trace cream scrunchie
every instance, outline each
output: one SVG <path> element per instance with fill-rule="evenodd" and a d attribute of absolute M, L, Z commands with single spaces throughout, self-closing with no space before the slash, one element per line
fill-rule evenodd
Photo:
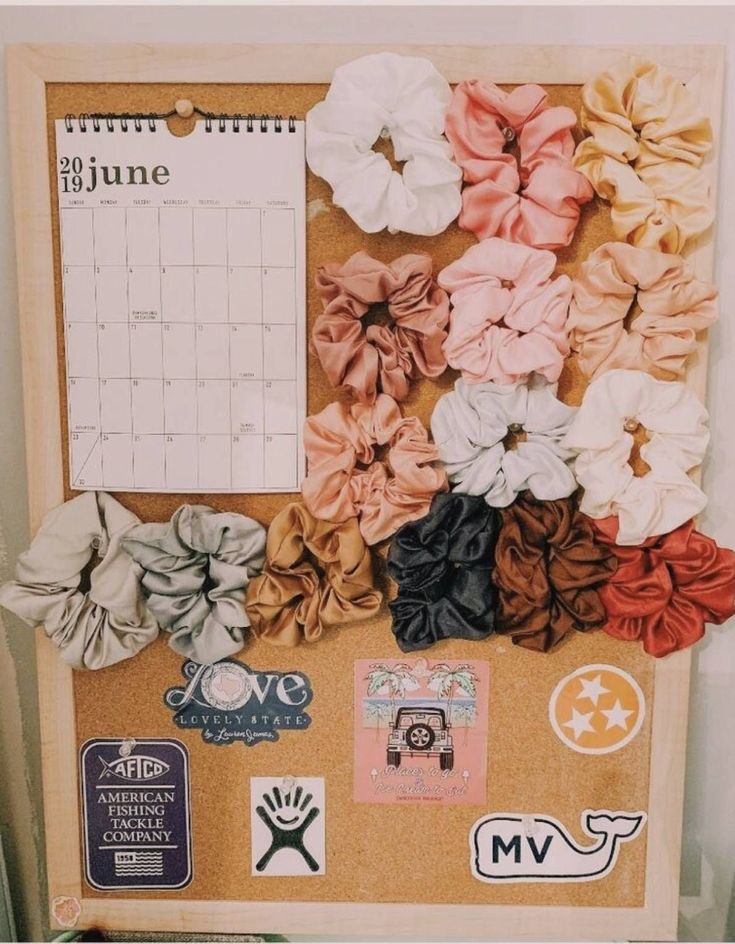
<path fill-rule="evenodd" d="M 709 120 L 701 114 L 695 98 L 686 87 L 657 64 L 628 57 L 587 83 L 582 90 L 581 124 L 591 135 L 579 144 L 572 163 L 588 177 L 598 195 L 612 204 L 611 215 L 616 235 L 636 245 L 679 254 L 689 240 L 705 231 L 712 222 L 714 211 L 709 201 L 709 184 L 700 169 L 704 155 L 711 149 L 712 133 Z"/>
<path fill-rule="evenodd" d="M 502 385 L 493 383 L 470 384 L 462 379 L 456 380 L 455 389 L 438 400 L 431 419 L 432 434 L 454 491 L 483 496 L 489 505 L 500 508 L 509 505 L 522 490 L 530 489 L 536 498 L 554 500 L 570 496 L 578 487 L 567 463 L 575 453 L 562 443 L 576 412 L 576 408 L 567 406 L 556 398 L 557 385 L 548 383 L 535 376 L 528 384 Z M 512 450 L 506 450 L 503 441 L 509 430 L 525 432 L 527 438 Z"/>
<path fill-rule="evenodd" d="M 668 533 L 700 512 L 706 506 L 706 496 L 686 473 L 702 462 L 709 439 L 707 411 L 694 394 L 681 383 L 657 380 L 642 371 L 620 369 L 605 373 L 589 385 L 575 419 L 564 441 L 565 447 L 578 451 L 574 466 L 576 478 L 584 490 L 579 510 L 597 520 L 616 514 L 619 518 L 618 545 L 637 545 L 652 536 Z M 650 434 L 650 440 L 640 447 L 640 456 L 651 468 L 645 475 L 637 478 L 628 462 L 634 440 L 630 432 L 639 422 Z"/>
<path fill-rule="evenodd" d="M 342 207 L 363 231 L 371 233 L 383 230 L 429 236 L 440 234 L 459 213 L 462 170 L 451 161 L 451 147 L 443 136 L 445 116 L 451 99 L 451 88 L 429 60 L 386 52 L 361 57 L 336 69 L 326 98 L 310 110 L 306 117 L 306 154 L 309 168 L 332 186 L 334 205 Z M 393 170 L 387 158 L 371 149 L 379 136 L 390 134 L 396 161 L 405 162 L 402 174 Z"/>
<path fill-rule="evenodd" d="M 159 627 L 146 607 L 140 584 L 140 569 L 121 548 L 121 540 L 140 520 L 105 492 L 86 492 L 48 513 L 29 548 L 17 560 L 16 579 L 0 587 L 0 604 L 32 626 L 43 624 L 46 634 L 58 648 L 64 661 L 74 668 L 101 669 L 133 656 L 158 637 Z M 83 573 L 96 553 L 101 561 L 89 574 L 89 590 L 85 593 L 80 588 Z"/>

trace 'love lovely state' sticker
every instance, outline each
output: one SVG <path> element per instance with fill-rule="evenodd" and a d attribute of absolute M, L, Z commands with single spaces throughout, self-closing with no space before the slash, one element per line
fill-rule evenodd
<path fill-rule="evenodd" d="M 581 817 L 582 828 L 594 841 L 591 845 L 581 846 L 576 843 L 564 825 L 550 815 L 540 814 L 497 813 L 483 817 L 474 823 L 470 833 L 470 863 L 473 876 L 483 882 L 584 882 L 600 879 L 610 873 L 616 864 L 621 843 L 633 841 L 641 832 L 647 819 L 645 812 L 611 812 L 607 810 L 585 810 Z"/>

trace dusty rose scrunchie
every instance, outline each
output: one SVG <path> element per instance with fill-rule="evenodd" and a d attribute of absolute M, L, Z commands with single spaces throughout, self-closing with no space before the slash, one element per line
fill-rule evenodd
<path fill-rule="evenodd" d="M 318 414 L 307 418 L 304 427 L 304 442 L 309 471 L 302 485 L 302 492 L 307 508 L 318 518 L 339 522 L 359 516 L 360 530 L 366 543 L 372 545 L 391 535 L 404 523 L 421 517 L 427 513 L 434 493 L 447 489 L 446 473 L 440 463 L 437 447 L 429 440 L 428 432 L 417 417 L 403 417 L 397 403 L 386 394 L 379 394 L 374 405 L 333 402 Z M 375 446 L 389 446 L 385 460 L 376 459 Z"/>
<path fill-rule="evenodd" d="M 419 375 L 435 378 L 446 369 L 446 360 L 442 352 L 449 315 L 449 302 L 446 292 L 437 285 L 432 276 L 432 259 L 426 254 L 406 254 L 387 264 L 372 258 L 366 252 L 360 251 L 350 257 L 344 265 L 328 264 L 317 271 L 316 283 L 324 308 L 313 326 L 311 349 L 318 357 L 332 386 L 346 388 L 359 401 L 374 403 L 379 390 L 401 401 L 408 396 L 410 380 Z M 363 326 L 361 320 L 373 305 L 387 303 L 388 323 Z"/>
<path fill-rule="evenodd" d="M 575 146 L 571 131 L 576 123 L 576 116 L 570 107 L 549 105 L 547 93 L 538 85 L 522 85 L 507 93 L 488 81 L 462 81 L 455 89 L 446 119 L 446 134 L 453 147 L 455 160 L 463 170 L 465 183 L 459 225 L 482 239 L 497 235 L 508 240 L 539 248 L 556 249 L 570 244 L 580 217 L 580 205 L 592 199 L 593 189 L 583 174 L 573 168 L 571 161 Z M 516 138 L 519 144 L 520 160 L 503 149 Z"/>
<path fill-rule="evenodd" d="M 573 294 L 568 322 L 571 346 L 577 353 L 581 371 L 591 379 L 613 368 L 629 368 L 652 372 L 655 368 L 678 376 L 684 373 L 686 359 L 696 348 L 698 332 L 710 326 L 717 318 L 715 285 L 695 279 L 691 266 L 680 257 L 619 242 L 610 242 L 597 248 L 581 266 L 573 281 Z M 627 329 L 624 323 L 634 301 L 641 310 Z"/>
<path fill-rule="evenodd" d="M 665 535 L 649 538 L 640 546 L 628 547 L 617 544 L 618 520 L 615 516 L 591 522 L 599 541 L 608 546 L 619 562 L 617 571 L 599 591 L 607 612 L 606 632 L 617 639 L 641 640 L 647 654 L 660 657 L 692 645 L 704 635 L 705 623 L 721 624 L 735 614 L 735 551 L 718 547 L 714 540 L 696 531 L 692 520 Z"/>
<path fill-rule="evenodd" d="M 551 279 L 557 260 L 552 252 L 535 249 L 496 238 L 490 238 L 470 247 L 462 257 L 442 270 L 438 278 L 439 284 L 450 293 L 452 307 L 448 337 L 444 344 L 444 352 L 450 366 L 461 371 L 464 379 L 470 383 L 492 382 L 506 384 L 525 379 L 535 371 L 554 383 L 560 377 L 565 356 L 569 353 L 567 318 L 573 284 L 566 275 Z"/>
<path fill-rule="evenodd" d="M 529 649 L 546 652 L 553 648 L 572 630 L 585 631 L 599 628 L 605 623 L 605 612 L 598 590 L 615 570 L 616 563 L 613 551 L 596 541 L 590 520 L 576 510 L 570 498 L 548 501 L 536 499 L 530 492 L 523 492 L 510 507 L 502 509 L 502 523 L 495 554 L 495 567 L 491 578 L 499 592 L 499 607 L 496 620 L 496 632 L 511 636 L 513 643 Z"/>

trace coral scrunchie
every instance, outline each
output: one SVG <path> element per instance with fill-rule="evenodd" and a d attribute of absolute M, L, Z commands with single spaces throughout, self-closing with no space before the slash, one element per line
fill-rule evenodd
<path fill-rule="evenodd" d="M 639 547 L 621 547 L 616 542 L 618 519 L 612 517 L 592 522 L 599 540 L 610 548 L 619 561 L 617 571 L 599 591 L 609 618 L 604 628 L 608 634 L 622 640 L 641 640 L 647 653 L 658 658 L 691 645 L 703 637 L 705 623 L 721 624 L 735 614 L 735 554 L 732 550 L 720 548 L 712 539 L 696 531 L 691 521 L 662 536 L 651 538 Z"/>
<path fill-rule="evenodd" d="M 432 276 L 432 260 L 427 254 L 406 254 L 386 265 L 360 250 L 343 265 L 329 264 L 318 269 L 316 283 L 324 308 L 314 324 L 311 344 L 332 386 L 346 388 L 358 400 L 373 404 L 379 390 L 401 401 L 408 396 L 410 380 L 420 374 L 429 377 L 437 377 L 446 369 L 446 361 L 442 349 L 449 317 L 449 302 L 446 292 L 437 285 Z M 360 322 L 372 305 L 386 302 L 390 324 L 370 324 L 366 330 Z"/>
<path fill-rule="evenodd" d="M 363 231 L 372 233 L 384 230 L 427 236 L 439 235 L 460 212 L 461 169 L 451 161 L 451 147 L 443 136 L 445 115 L 452 94 L 448 83 L 428 59 L 384 52 L 362 57 L 336 68 L 325 100 L 315 105 L 306 115 L 306 155 L 310 169 L 332 186 L 334 205 L 342 207 Z M 404 162 L 402 174 L 394 170 L 385 156 L 371 149 L 379 136 L 391 137 L 396 162 Z"/>
<path fill-rule="evenodd" d="M 656 368 L 679 376 L 684 372 L 686 359 L 696 348 L 698 332 L 710 326 L 717 318 L 715 285 L 695 279 L 691 266 L 679 256 L 635 247 L 626 243 L 612 242 L 600 246 L 584 262 L 574 279 L 569 321 L 571 347 L 578 353 L 578 362 L 583 373 L 591 379 L 613 368 L 632 368 L 650 372 Z M 641 310 L 627 330 L 624 321 L 635 301 Z"/>
<path fill-rule="evenodd" d="M 688 241 L 705 231 L 711 224 L 714 213 L 710 202 L 708 181 L 700 169 L 704 155 L 711 149 L 712 133 L 709 120 L 701 114 L 695 98 L 686 87 L 657 64 L 627 57 L 583 86 L 581 124 L 591 134 L 578 145 L 573 164 L 587 176 L 599 196 L 611 203 L 611 216 L 616 235 L 636 245 L 679 254 Z"/>
<path fill-rule="evenodd" d="M 682 383 L 661 381 L 641 371 L 620 369 L 605 373 L 588 386 L 581 405 L 564 440 L 564 445 L 579 452 L 574 465 L 575 476 L 584 490 L 579 510 L 596 519 L 619 515 L 618 544 L 637 545 L 654 535 L 667 533 L 698 514 L 706 504 L 705 494 L 686 474 L 702 462 L 709 439 L 707 410 Z M 637 478 L 628 462 L 634 441 L 631 432 L 640 423 L 648 432 L 651 438 L 640 447 L 640 456 L 651 468 L 645 475 Z"/>
<path fill-rule="evenodd" d="M 311 643 L 320 638 L 325 628 L 339 627 L 374 615 L 380 607 L 382 594 L 375 588 L 371 555 L 362 538 L 355 517 L 338 524 L 315 519 L 301 502 L 288 504 L 269 525 L 266 548 L 266 562 L 263 573 L 250 582 L 246 597 L 246 606 L 253 634 L 274 645 L 294 647 L 304 640 Z"/>
<path fill-rule="evenodd" d="M 553 250 L 570 244 L 579 220 L 580 205 L 592 199 L 593 190 L 586 178 L 571 165 L 575 146 L 571 130 L 576 125 L 576 116 L 570 107 L 549 105 L 547 93 L 538 85 L 522 85 L 506 93 L 490 82 L 475 80 L 461 82 L 456 86 L 446 120 L 446 134 L 453 147 L 455 159 L 464 172 L 465 186 L 462 193 L 463 207 L 458 224 L 481 239 L 496 236 L 538 248 Z M 503 149 L 516 137 L 519 143 L 520 161 Z"/>
<path fill-rule="evenodd" d="M 454 491 L 483 496 L 489 505 L 500 507 L 510 504 L 521 490 L 529 489 L 540 499 L 556 499 L 570 496 L 578 486 L 568 464 L 575 452 L 561 445 L 577 409 L 556 399 L 556 386 L 535 378 L 527 385 L 521 384 L 504 386 L 496 384 L 471 385 L 460 379 L 455 382 L 455 390 L 439 398 L 431 418 L 432 434 Z M 526 440 L 518 442 L 515 449 L 507 451 L 503 442 L 510 429 L 525 432 Z"/>
<path fill-rule="evenodd" d="M 399 646 L 405 652 L 424 649 L 445 638 L 473 640 L 483 639 L 492 633 L 495 620 L 496 592 L 490 578 L 500 518 L 499 513 L 488 507 L 480 498 L 453 493 L 436 495 L 428 514 L 419 520 L 404 525 L 396 534 L 391 544 L 388 560 L 388 571 L 398 586 L 396 598 L 389 603 L 393 618 L 392 628 Z"/>
<path fill-rule="evenodd" d="M 158 624 L 146 607 L 139 581 L 140 569 L 121 548 L 121 540 L 140 520 L 105 492 L 87 492 L 67 502 L 46 515 L 28 550 L 18 557 L 15 579 L 0 587 L 0 604 L 34 627 L 42 624 L 47 635 L 57 647 L 63 660 L 74 668 L 101 669 L 133 656 L 158 637 Z M 80 588 L 85 570 L 97 553 L 100 561 L 89 574 L 89 590 L 85 593 Z"/>
<path fill-rule="evenodd" d="M 557 258 L 550 252 L 491 238 L 469 248 L 462 257 L 442 270 L 438 278 L 439 284 L 450 293 L 452 308 L 448 336 L 444 344 L 444 353 L 450 366 L 461 371 L 464 379 L 471 383 L 494 382 L 506 385 L 524 379 L 532 372 L 538 372 L 550 381 L 557 381 L 562 370 L 564 358 L 569 352 L 567 318 L 572 289 L 571 281 L 565 274 L 552 280 Z"/>
<path fill-rule="evenodd" d="M 249 621 L 244 610 L 245 591 L 250 580 L 263 569 L 266 531 L 257 521 L 236 513 L 219 513 L 203 505 L 184 505 L 175 511 L 169 523 L 144 523 L 131 530 L 123 541 L 124 548 L 143 568 L 142 584 L 151 610 L 156 616 L 161 627 L 171 634 L 169 645 L 179 654 L 200 663 L 211 663 L 235 654 L 242 649 Z"/>
<path fill-rule="evenodd" d="M 379 394 L 374 405 L 333 402 L 318 414 L 307 418 L 304 427 L 304 443 L 309 472 L 302 484 L 302 494 L 307 507 L 317 518 L 338 522 L 359 516 L 360 530 L 366 543 L 372 545 L 390 536 L 405 522 L 421 517 L 427 512 L 434 494 L 446 488 L 446 474 L 438 462 L 439 454 L 418 417 L 403 417 L 397 403 L 386 394 Z M 388 445 L 386 461 L 376 460 L 374 448 Z"/>
<path fill-rule="evenodd" d="M 607 615 L 597 591 L 616 569 L 616 558 L 608 548 L 596 542 L 590 520 L 576 510 L 571 499 L 540 501 L 526 491 L 509 507 L 502 510 L 502 525 L 495 551 L 495 567 L 491 578 L 499 593 L 496 632 L 511 636 L 513 643 L 529 649 L 546 652 L 553 648 L 572 630 L 585 631 L 601 628 Z"/>

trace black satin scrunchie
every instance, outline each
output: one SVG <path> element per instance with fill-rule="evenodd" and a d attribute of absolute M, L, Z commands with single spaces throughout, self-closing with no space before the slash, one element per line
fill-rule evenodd
<path fill-rule="evenodd" d="M 407 652 L 424 649 L 445 637 L 479 641 L 493 633 L 497 593 L 490 577 L 494 561 L 494 550 L 500 526 L 500 514 L 480 497 L 456 493 L 437 493 L 426 516 L 401 527 L 394 536 L 388 558 L 388 571 L 398 586 L 397 597 L 389 603 L 393 618 L 393 631 L 401 651 Z"/>

